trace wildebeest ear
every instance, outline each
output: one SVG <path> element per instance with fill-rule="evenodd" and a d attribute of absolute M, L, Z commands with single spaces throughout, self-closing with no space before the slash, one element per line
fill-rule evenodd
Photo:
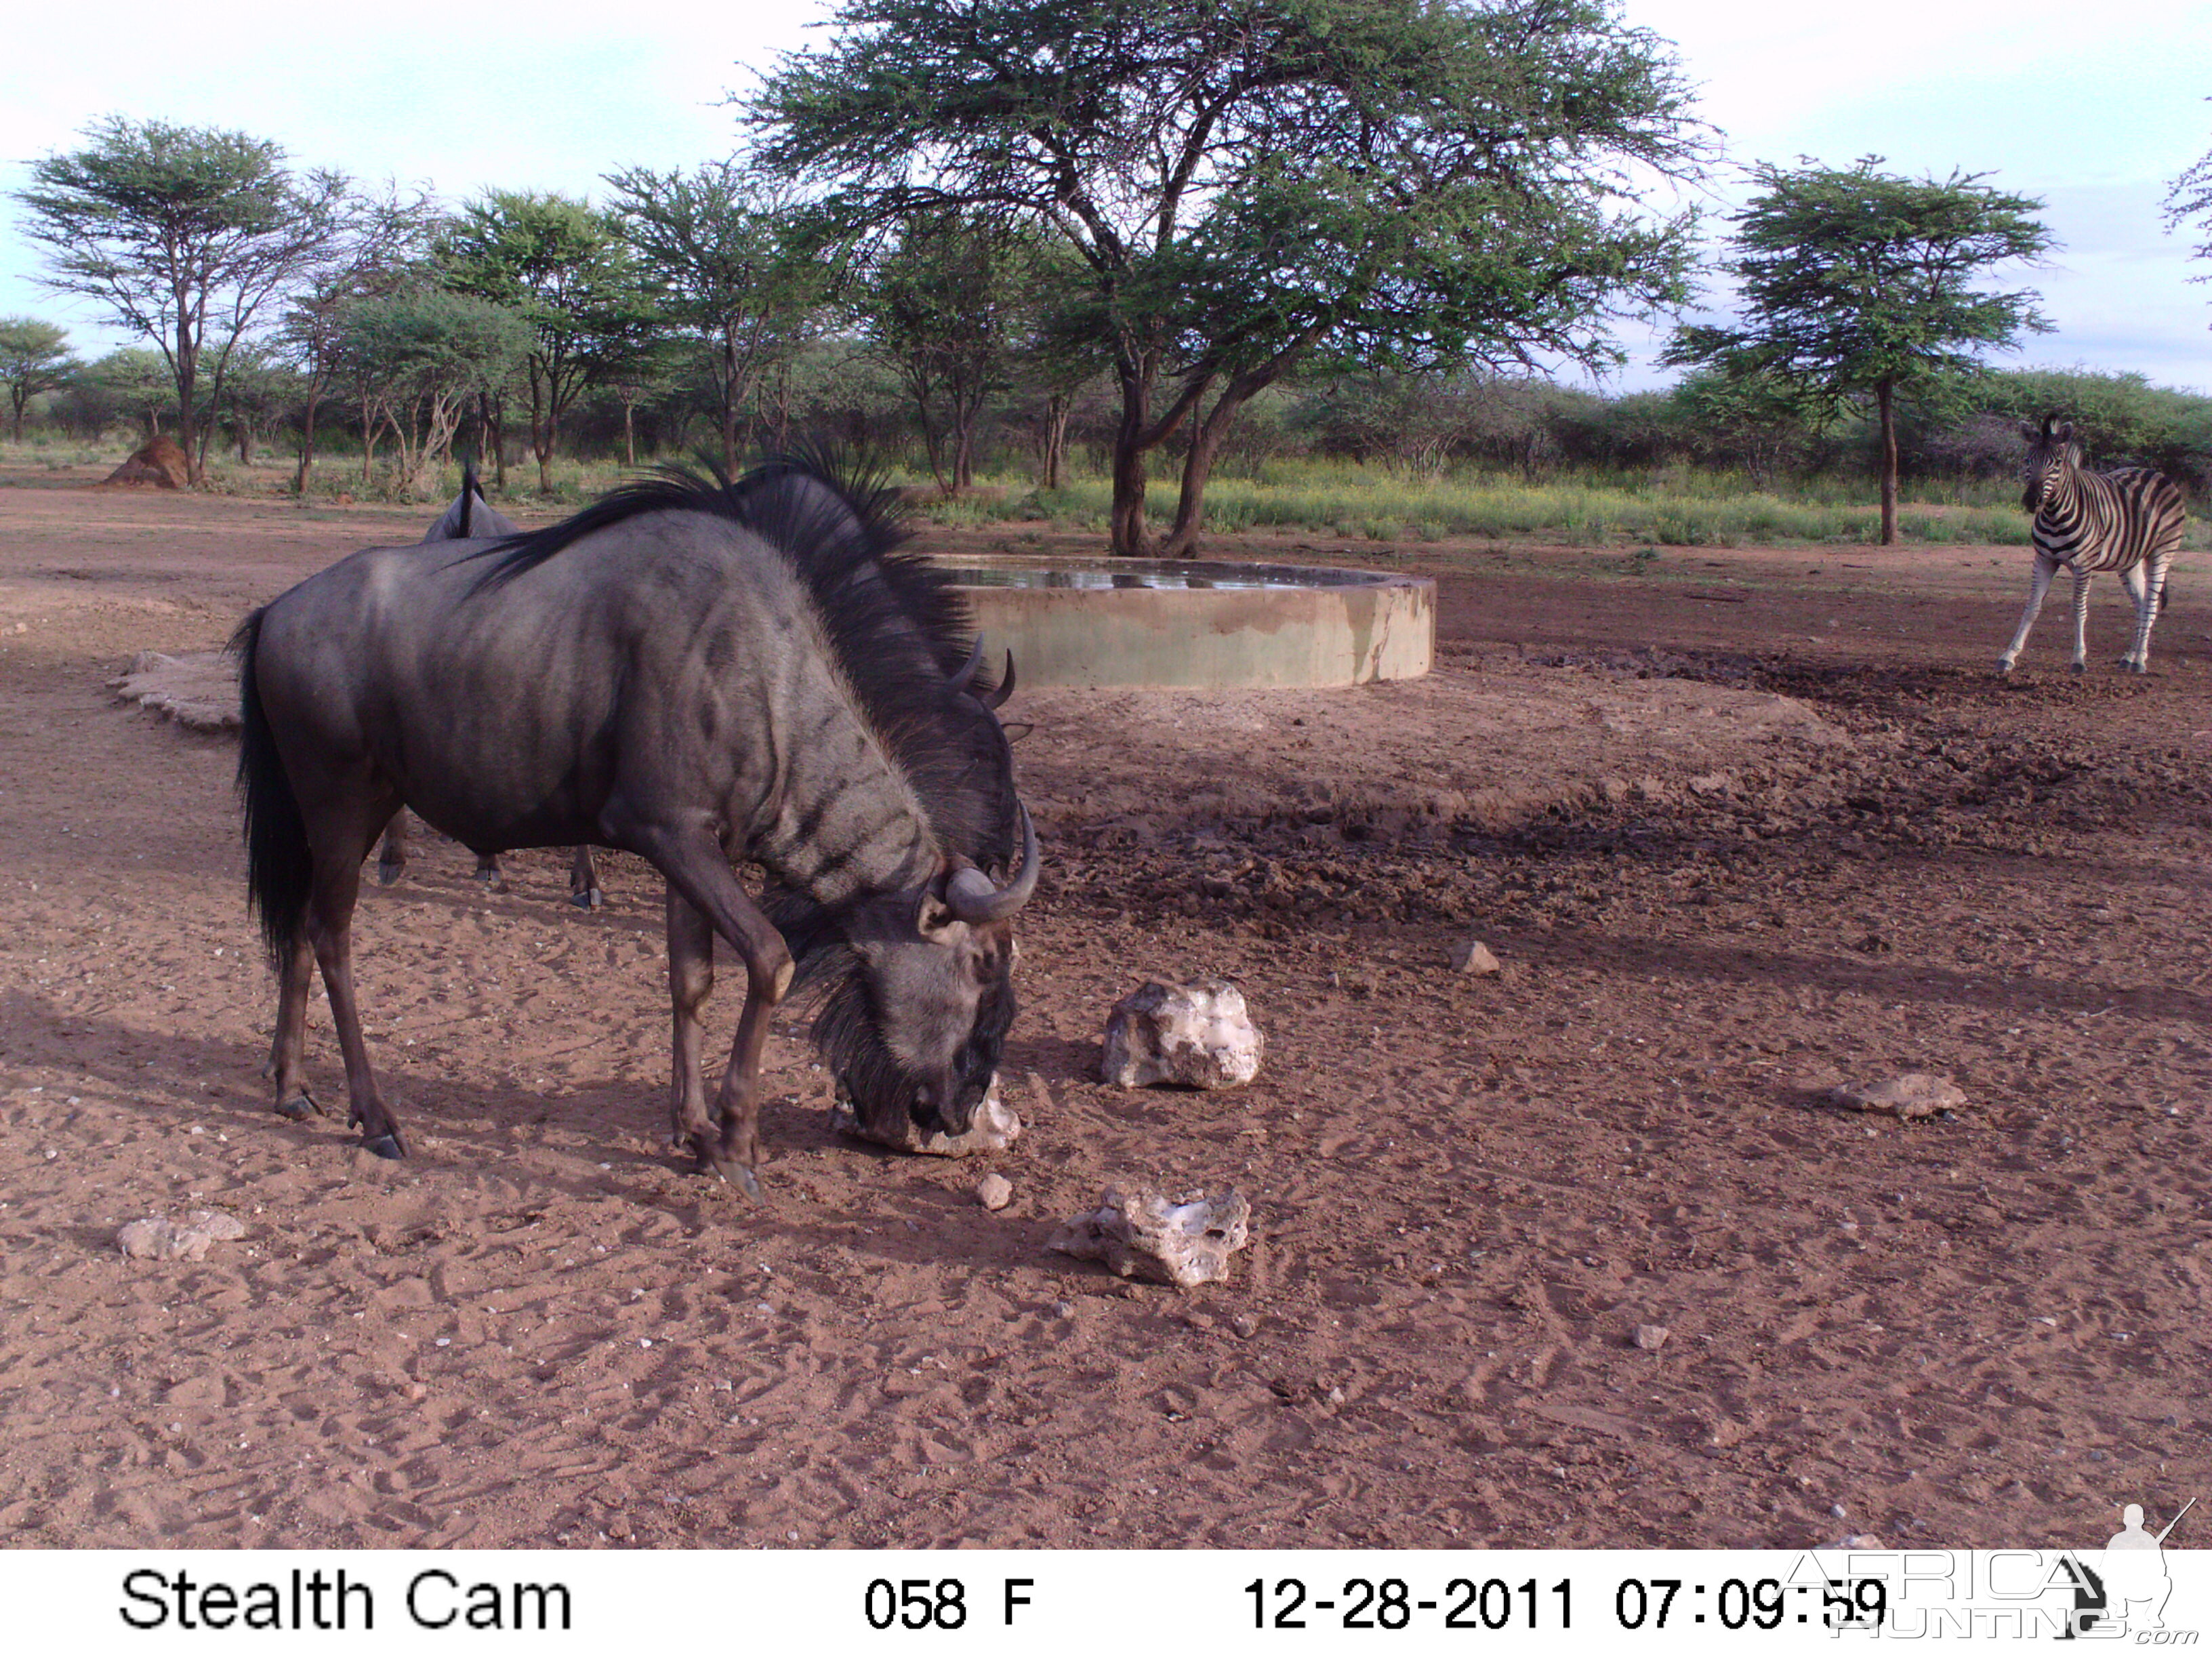
<path fill-rule="evenodd" d="M 915 928 L 920 938 L 933 943 L 945 943 L 951 938 L 950 929 L 959 921 L 945 901 L 945 889 L 949 870 L 921 886 L 915 913 Z"/>

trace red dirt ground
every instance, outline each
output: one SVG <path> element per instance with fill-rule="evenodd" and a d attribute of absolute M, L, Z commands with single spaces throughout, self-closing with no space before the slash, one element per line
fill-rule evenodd
<path fill-rule="evenodd" d="M 992 1160 L 1017 1196 L 996 1215 L 970 1196 L 983 1165 L 903 1158 L 835 1138 L 796 1019 L 772 1042 L 763 1206 L 677 1167 L 661 1149 L 666 1054 L 658 885 L 641 863 L 610 858 L 605 912 L 574 912 L 558 852 L 517 854 L 510 895 L 484 893 L 462 848 L 422 836 L 406 882 L 364 898 L 357 959 L 372 1044 L 417 1154 L 400 1166 L 362 1153 L 337 1121 L 280 1122 L 260 1077 L 274 999 L 243 908 L 230 745 L 114 703 L 106 683 L 137 649 L 216 646 L 247 608 L 358 544 L 412 538 L 429 514 L 29 485 L 0 495 L 0 1537 L 43 1545 L 1802 1546 L 1865 1532 L 1892 1544 L 2082 1544 L 2130 1500 L 2163 1515 L 2209 1487 L 2206 1113 L 2212 1105 L 2212 604 L 2202 554 L 2185 557 L 2146 680 L 2120 677 L 2118 585 L 2096 596 L 2092 674 L 2064 676 L 2057 605 L 2011 683 L 1989 672 L 2027 586 L 2022 550 L 1594 550 L 1248 538 L 1209 550 L 1422 570 L 1440 578 L 1440 668 L 1418 684 L 1305 694 L 1023 694 L 1020 765 L 1051 864 L 1022 929 L 1024 1005 L 1004 1076 L 1029 1133 Z M 1093 1080 L 1105 1011 L 1147 973 L 1234 975 L 1269 1037 L 1261 1080 L 1235 1094 L 1121 1093 Z M 1122 1284 L 1041 1246 L 1115 1176 L 1245 1191 L 1256 1232 L 1231 1281 L 1188 1293 Z M 1827 1085 L 1921 1069 L 1954 1077 L 1969 1097 L 1955 1117 L 1906 1125 L 1823 1106 Z M 197 1263 L 125 1261 L 118 1224 L 210 1204 L 250 1227 Z M 927 535 L 937 545 L 1079 544 L 1036 528 Z M 1452 974 L 1450 947 L 1476 934 L 1507 963 L 1494 980 Z M 337 1098 L 337 1059 L 319 1007 L 315 1076 Z"/>

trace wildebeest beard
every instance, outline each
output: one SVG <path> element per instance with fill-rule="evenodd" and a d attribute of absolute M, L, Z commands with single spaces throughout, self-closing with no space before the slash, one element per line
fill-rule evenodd
<path fill-rule="evenodd" d="M 871 1134 L 896 1138 L 905 1123 L 954 1135 L 965 1133 L 992 1084 L 1018 1005 L 1009 970 L 981 988 L 972 1026 L 953 1060 L 954 1095 L 949 1102 L 924 1104 L 920 1097 L 926 1080 L 902 1064 L 883 1039 L 883 1020 L 870 978 L 857 952 L 835 934 L 829 918 L 818 912 L 801 921 L 793 908 L 770 910 L 785 931 L 799 967 L 793 995 L 819 994 L 823 1000 L 810 1032 L 840 1091 Z"/>

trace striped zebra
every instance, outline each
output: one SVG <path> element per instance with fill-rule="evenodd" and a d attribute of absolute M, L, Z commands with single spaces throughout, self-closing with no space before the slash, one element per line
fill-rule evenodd
<path fill-rule="evenodd" d="M 2148 673 L 2149 635 L 2164 599 L 2167 570 L 2181 541 L 2185 515 L 2181 491 L 2169 478 L 2147 468 L 2124 468 L 2105 472 L 2087 471 L 2073 424 L 2046 416 L 2039 430 L 2032 422 L 2021 425 L 2029 447 L 2025 469 L 2024 507 L 2033 514 L 2034 564 L 2030 598 L 2015 633 L 1997 664 L 1999 672 L 2010 672 L 2031 631 L 2057 571 L 2065 565 L 2074 577 L 2074 672 L 2087 672 L 2086 622 L 2089 580 L 2095 571 L 2116 570 L 2136 610 L 2134 642 L 2120 665 L 2137 673 Z"/>

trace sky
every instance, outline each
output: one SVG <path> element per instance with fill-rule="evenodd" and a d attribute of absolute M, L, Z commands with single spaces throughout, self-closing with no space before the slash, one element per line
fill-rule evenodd
<path fill-rule="evenodd" d="M 1697 194 L 1717 234 L 1746 194 L 1738 167 L 1756 161 L 1845 166 L 1863 155 L 1886 156 L 1886 172 L 1914 176 L 1985 173 L 1988 185 L 2039 198 L 2061 247 L 2041 265 L 2002 271 L 1999 286 L 2037 289 L 2056 328 L 1998 363 L 2137 371 L 2159 384 L 2212 392 L 2212 264 L 2187 258 L 2192 237 L 2164 230 L 2160 208 L 2172 179 L 2212 146 L 2212 6 L 2201 0 L 2134 0 L 2110 21 L 2077 0 L 1879 0 L 1792 12 L 1729 0 L 1620 0 L 1625 18 L 1672 43 L 1729 159 Z M 295 7 L 280 19 L 263 1 L 206 0 L 189 7 L 117 0 L 65 29 L 49 7 L 0 54 L 0 198 L 26 185 L 32 161 L 70 148 L 89 122 L 110 113 L 240 130 L 280 142 L 296 162 L 430 185 L 453 203 L 490 187 L 596 191 L 602 174 L 632 164 L 671 168 L 730 155 L 740 135 L 726 95 L 809 41 L 829 8 L 809 0 L 728 0 L 713 8 L 656 8 L 631 18 L 597 0 L 535 0 L 526 8 L 388 0 L 371 8 Z M 37 252 L 15 232 L 21 209 L 0 199 L 0 314 L 33 313 L 64 325 L 86 356 L 124 342 L 88 305 L 50 295 L 36 284 Z M 1619 331 L 1631 360 L 1608 386 L 1635 391 L 1674 378 L 1655 364 L 1665 323 Z"/>

